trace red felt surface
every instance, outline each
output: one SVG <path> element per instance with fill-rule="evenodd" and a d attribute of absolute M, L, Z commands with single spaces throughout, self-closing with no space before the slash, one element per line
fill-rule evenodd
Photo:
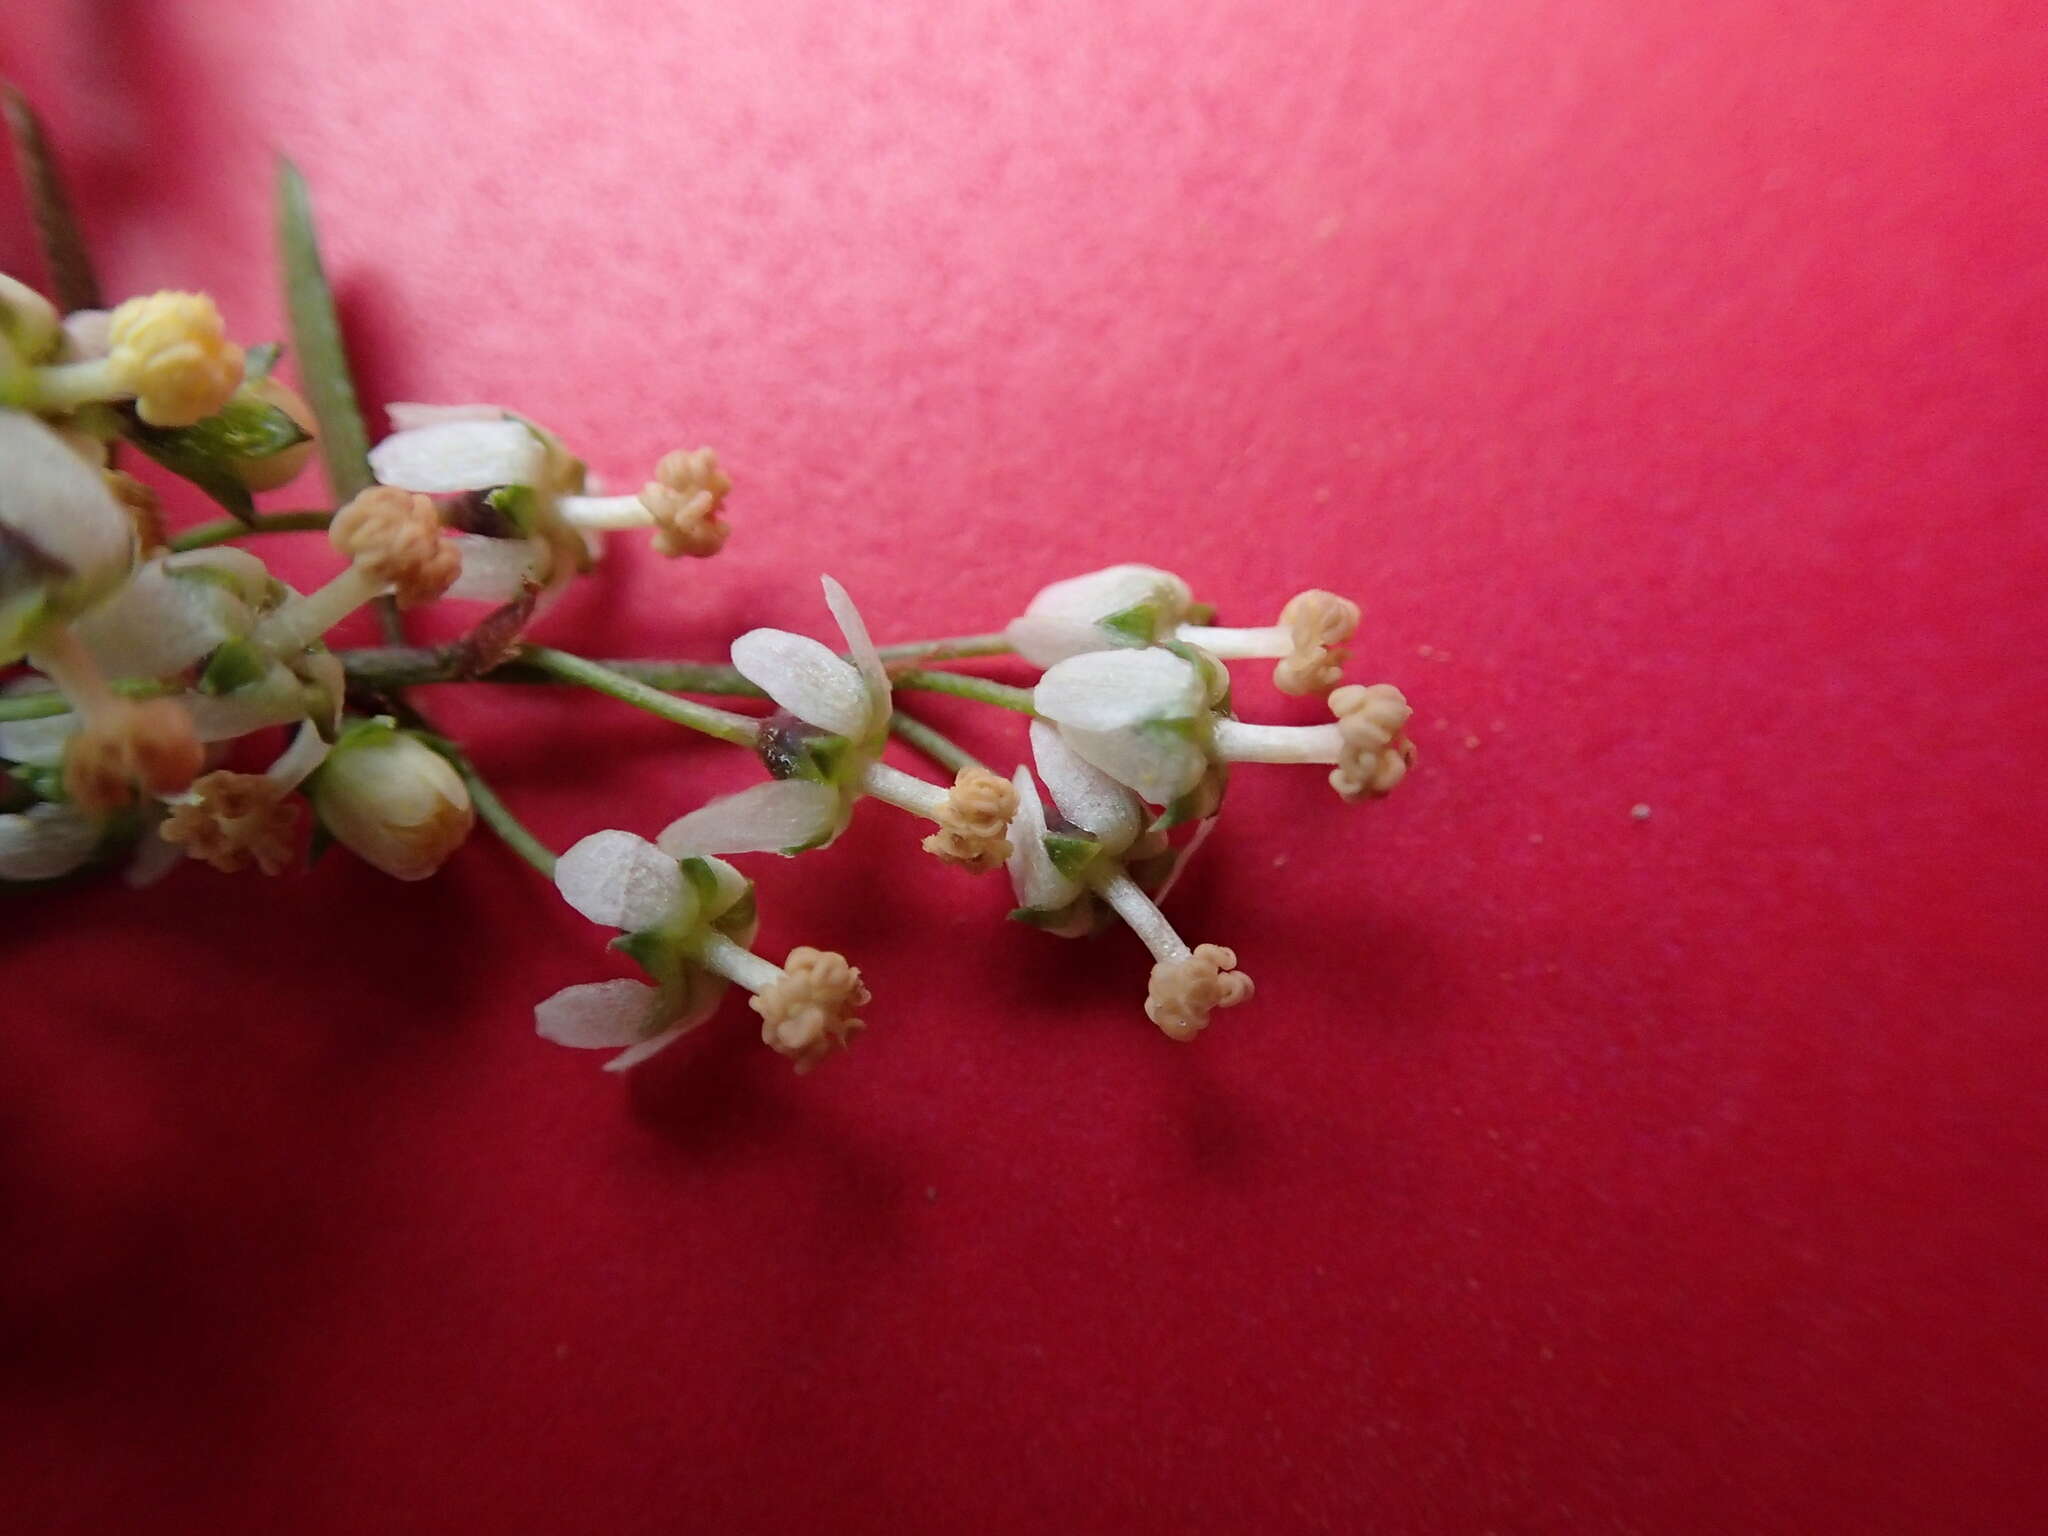
<path fill-rule="evenodd" d="M 1176 913 L 1190 937 L 1236 945 L 1260 992 L 1188 1049 L 1145 1024 L 1137 944 L 1069 945 L 1000 921 L 1007 893 L 927 866 L 904 820 L 875 805 L 832 851 L 761 869 L 766 944 L 844 947 L 877 993 L 857 1051 L 798 1082 L 738 1008 L 624 1083 L 532 1036 L 535 999 L 623 964 L 521 864 L 482 839 L 431 886 L 400 888 L 341 858 L 279 884 L 190 870 L 145 896 L 98 888 L 7 904 L 0 940 L 0 1496 L 19 1531 L 2023 1530 L 2043 1522 L 2043 1145 L 2044 389 L 2044 12 L 2024 3 L 1087 5 L 71 3 L 8 8 L 0 60 L 43 104 L 115 287 L 206 286 L 251 339 L 279 329 L 266 212 L 273 147 L 305 167 L 372 397 L 506 401 L 553 425 L 617 480 L 679 442 L 718 444 L 738 479 L 732 545 L 713 566 L 665 566 L 626 549 L 547 626 L 579 649 L 709 654 L 754 621 L 820 629 L 819 569 L 845 580 L 884 639 L 994 626 L 1047 580 L 1122 558 L 1154 558 L 1248 623 L 1312 582 L 1368 604 L 1358 669 L 1415 699 L 1421 765 L 1389 804 L 1345 810 L 1309 771 L 1248 770 Z M 547 837 L 659 825 L 751 769 L 599 700 L 495 694 L 438 705 Z M 1019 751 L 1009 725 L 938 711 L 1005 764 Z M 1313 719 L 1251 677 L 1248 715 Z M 0 257 L 20 271 L 30 245 L 10 200 Z"/>

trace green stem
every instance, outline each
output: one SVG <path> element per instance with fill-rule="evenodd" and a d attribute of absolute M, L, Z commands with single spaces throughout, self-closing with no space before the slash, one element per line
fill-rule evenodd
<path fill-rule="evenodd" d="M 728 665 L 682 661 L 607 659 L 597 663 L 607 670 L 657 689 L 672 692 L 760 698 L 765 697 L 762 691 Z"/>
<path fill-rule="evenodd" d="M 468 788 L 472 802 L 479 816 L 505 844 L 545 877 L 552 878 L 557 860 L 556 855 L 513 814 L 465 755 L 458 751 L 451 754 L 449 759 Z"/>
<path fill-rule="evenodd" d="M 443 756 L 464 781 L 477 814 L 505 844 L 543 876 L 552 879 L 557 859 L 557 855 L 512 812 L 476 767 L 462 747 L 437 729 L 432 721 L 407 701 L 397 700 L 397 714 L 406 725 L 423 735 L 429 745 Z"/>
<path fill-rule="evenodd" d="M 1012 648 L 1004 631 L 923 641 L 899 643 L 877 648 L 883 661 L 902 660 L 935 661 L 976 658 L 1012 654 Z"/>
<path fill-rule="evenodd" d="M 586 687 L 674 723 L 736 745 L 753 748 L 758 742 L 760 722 L 747 716 L 678 698 L 629 675 L 584 658 L 545 647 L 524 646 L 518 658 L 557 679 Z"/>
<path fill-rule="evenodd" d="M 169 545 L 174 553 L 213 547 L 250 534 L 299 532 L 323 530 L 329 526 L 334 513 L 326 510 L 305 510 L 274 513 L 258 513 L 250 523 L 230 517 L 194 526 L 173 537 Z"/>
<path fill-rule="evenodd" d="M 970 675 L 918 670 L 896 675 L 894 686 L 897 691 L 929 691 L 963 697 L 1027 714 L 1033 714 L 1032 690 Z"/>
<path fill-rule="evenodd" d="M 0 697 L 0 721 L 20 721 L 40 719 L 72 713 L 74 708 L 64 694 L 53 689 L 45 692 Z M 144 699 L 179 691 L 151 679 L 122 679 L 110 683 L 112 690 L 123 697 Z"/>
<path fill-rule="evenodd" d="M 956 774 L 965 768 L 985 766 L 981 760 L 930 725 L 899 710 L 892 715 L 890 727 L 893 734 L 940 766 Z"/>

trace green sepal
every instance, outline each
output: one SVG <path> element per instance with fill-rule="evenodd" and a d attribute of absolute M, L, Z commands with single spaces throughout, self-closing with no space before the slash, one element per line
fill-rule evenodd
<path fill-rule="evenodd" d="M 1193 626 L 1202 627 L 1213 625 L 1216 613 L 1214 605 L 1197 601 L 1188 604 L 1182 622 Z"/>
<path fill-rule="evenodd" d="M 3 777 L 9 782 L 18 787 L 34 800 L 47 801 L 62 801 L 67 798 L 63 789 L 61 767 L 48 765 L 10 764 Z"/>
<path fill-rule="evenodd" d="M 1053 865 L 1060 873 L 1070 879 L 1080 879 L 1083 873 L 1101 852 L 1101 844 L 1095 839 L 1086 835 L 1056 832 L 1049 832 L 1043 836 L 1042 842 Z"/>
<path fill-rule="evenodd" d="M 1169 638 L 1161 643 L 1161 647 L 1192 665 L 1203 676 L 1209 708 L 1230 714 L 1232 682 L 1228 669 L 1221 660 L 1206 650 L 1189 642 Z"/>
<path fill-rule="evenodd" d="M 1148 826 L 1147 831 L 1162 832 L 1189 822 L 1214 816 L 1220 810 L 1227 787 L 1228 772 L 1226 764 L 1215 763 L 1189 792 L 1167 805 Z"/>
<path fill-rule="evenodd" d="M 0 665 L 7 665 L 20 658 L 31 645 L 48 607 L 46 594 L 38 589 L 0 596 Z"/>
<path fill-rule="evenodd" d="M 247 639 L 231 639 L 216 648 L 208 660 L 198 682 L 198 691 L 211 695 L 226 694 L 255 683 L 267 675 L 273 660 L 266 651 Z"/>
<path fill-rule="evenodd" d="M 247 523 L 254 518 L 254 501 L 234 470 L 239 463 L 267 458 L 311 439 L 309 434 L 286 412 L 243 389 L 218 412 L 189 427 L 161 428 L 148 426 L 131 410 L 121 412 L 122 433 L 149 458 L 198 487 L 237 518 Z"/>
<path fill-rule="evenodd" d="M 682 875 L 694 894 L 700 910 L 707 910 L 718 894 L 718 882 L 706 859 L 700 856 L 688 856 L 679 861 Z"/>
<path fill-rule="evenodd" d="M 1099 929 L 1099 914 L 1088 894 L 1084 893 L 1058 909 L 1014 908 L 1007 914 L 1010 919 L 1062 937 L 1081 937 Z"/>
<path fill-rule="evenodd" d="M 1159 613 L 1157 607 L 1150 603 L 1142 603 L 1098 620 L 1099 627 L 1117 637 L 1122 644 L 1139 647 L 1148 646 L 1153 643 L 1158 631 Z"/>
<path fill-rule="evenodd" d="M 312 827 L 306 857 L 306 868 L 315 866 L 337 841 L 325 822 L 317 814 L 312 817 Z"/>
<path fill-rule="evenodd" d="M 531 486 L 513 484 L 493 488 L 484 497 L 485 504 L 508 523 L 521 537 L 533 537 L 538 525 L 538 506 L 536 494 Z"/>
<path fill-rule="evenodd" d="M 661 928 L 624 933 L 613 939 L 609 946 L 629 956 L 651 977 L 660 982 L 667 982 L 676 972 L 681 964 L 674 935 Z"/>
<path fill-rule="evenodd" d="M 247 347 L 244 352 L 244 384 L 254 382 L 268 376 L 274 369 L 282 354 L 282 344 L 277 342 L 266 342 Z"/>
<path fill-rule="evenodd" d="M 754 884 L 750 881 L 742 895 L 728 908 L 713 919 L 711 927 L 744 945 L 748 943 L 758 924 L 758 907 Z"/>

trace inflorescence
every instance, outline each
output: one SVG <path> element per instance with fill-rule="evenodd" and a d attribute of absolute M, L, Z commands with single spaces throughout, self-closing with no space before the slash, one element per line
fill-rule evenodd
<path fill-rule="evenodd" d="M 280 348 L 236 345 L 208 296 L 169 291 L 65 313 L 24 283 L 0 277 L 0 741 L 0 882 L 42 881 L 121 861 L 138 884 L 194 859 L 222 872 L 284 873 L 330 842 L 403 881 L 431 877 L 484 820 L 645 974 L 568 986 L 536 1007 L 539 1035 L 565 1046 L 613 1050 L 609 1068 L 630 1068 L 713 1016 L 730 985 L 747 992 L 765 1043 L 806 1072 L 859 1034 L 871 996 L 859 970 L 839 953 L 799 945 L 777 961 L 757 952 L 756 887 L 732 859 L 799 854 L 832 843 L 871 799 L 924 822 L 923 851 L 971 876 L 1007 871 L 1016 918 L 1066 938 L 1127 926 L 1152 955 L 1145 1014 L 1183 1042 L 1254 993 L 1233 947 L 1183 939 L 1161 905 L 1220 814 L 1232 764 L 1317 764 L 1345 802 L 1388 795 L 1413 762 L 1408 703 L 1394 686 L 1341 683 L 1359 607 L 1326 590 L 1297 593 L 1268 625 L 1220 628 L 1178 575 L 1133 563 L 1053 582 L 996 633 L 879 649 L 848 592 L 822 580 L 836 642 L 765 627 L 738 636 L 726 663 L 599 663 L 525 638 L 551 597 L 601 558 L 606 535 L 639 528 L 662 557 L 711 558 L 727 541 L 730 480 L 708 447 L 665 454 L 633 495 L 601 495 L 578 457 L 540 424 L 499 405 L 391 405 L 392 430 L 366 452 L 333 322 L 294 173 L 285 168 L 286 273 L 305 398 L 273 372 Z M 404 690 L 454 682 L 557 682 L 591 689 L 756 754 L 762 782 L 687 811 L 653 839 L 599 829 L 557 856 L 513 818 L 459 746 L 434 730 Z M 1005 777 L 901 710 L 897 695 L 925 688 L 1022 715 L 1030 761 Z M 1237 719 L 1228 661 L 1266 661 L 1281 691 L 1326 699 L 1328 723 L 1287 727 Z M 116 452 L 137 451 L 221 501 L 231 517 L 169 533 L 157 495 L 114 465 Z M 323 529 L 342 565 L 322 586 L 298 592 L 239 539 Z M 335 508 L 261 515 L 248 492 L 279 488 L 307 467 L 317 446 L 344 498 Z M 404 646 L 395 613 L 430 604 L 475 604 L 464 640 L 432 650 Z M 337 653 L 325 639 L 341 619 L 372 603 L 384 610 L 393 644 Z M 944 667 L 956 660 L 1008 655 L 1037 669 L 1029 689 Z M 951 774 L 929 779 L 882 761 L 893 731 Z M 702 702 L 705 695 L 765 695 L 773 711 L 753 715 Z"/>

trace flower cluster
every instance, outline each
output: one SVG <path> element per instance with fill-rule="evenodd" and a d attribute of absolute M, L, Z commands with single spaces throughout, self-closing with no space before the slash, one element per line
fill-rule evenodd
<path fill-rule="evenodd" d="M 777 963 L 757 952 L 756 886 L 732 859 L 797 856 L 832 843 L 871 800 L 914 817 L 924 851 L 968 876 L 1007 871 L 1015 918 L 1066 938 L 1127 926 L 1152 955 L 1144 1012 L 1170 1038 L 1186 1041 L 1254 993 L 1234 947 L 1185 941 L 1162 911 L 1172 886 L 1217 822 L 1234 764 L 1317 764 L 1345 802 L 1387 795 L 1411 764 L 1407 701 L 1392 685 L 1341 684 L 1358 605 L 1319 588 L 1299 592 L 1264 626 L 1222 628 L 1179 575 L 1130 563 L 1052 583 L 993 634 L 880 648 L 845 588 L 822 579 L 834 642 L 775 628 L 740 634 L 726 662 L 598 662 L 530 639 L 551 598 L 602 556 L 605 534 L 643 528 L 658 555 L 709 558 L 727 542 L 731 480 L 709 448 L 666 453 L 632 495 L 606 495 L 555 433 L 501 405 L 391 405 L 389 433 L 367 443 L 307 225 L 286 246 L 304 397 L 274 373 L 279 347 L 238 345 L 206 295 L 165 291 L 66 314 L 20 281 L 0 278 L 0 882 L 44 882 L 126 857 L 133 880 L 155 879 L 182 862 L 280 876 L 335 843 L 396 879 L 430 878 L 483 820 L 645 974 L 567 986 L 536 1007 L 538 1034 L 565 1047 L 609 1049 L 614 1071 L 637 1064 L 712 1017 L 732 985 L 747 993 L 765 1043 L 806 1072 L 859 1034 L 870 996 L 860 970 L 835 951 L 795 945 Z M 407 692 L 426 683 L 581 686 L 751 752 L 763 780 L 672 816 L 652 841 L 624 828 L 597 829 L 557 856 L 516 819 L 459 745 L 436 731 Z M 969 697 L 1022 717 L 1020 764 L 1007 774 L 980 763 L 902 708 L 921 689 Z M 1281 692 L 1325 698 L 1330 720 L 1314 725 L 1255 724 L 1236 717 L 1229 662 L 1267 660 Z M 282 581 L 251 544 L 284 533 L 325 534 L 335 573 L 306 591 Z M 178 528 L 156 489 L 115 466 L 116 453 L 135 453 L 222 504 L 228 517 Z M 293 482 L 318 448 L 341 495 L 333 508 L 264 514 L 251 498 Z M 431 649 L 406 646 L 400 613 L 432 604 L 472 604 L 459 641 Z M 337 625 L 373 603 L 384 612 L 387 644 L 347 650 L 329 644 Z M 1028 687 L 947 664 L 1005 655 L 1034 669 Z M 895 735 L 939 765 L 929 777 L 884 760 Z M 762 709 L 727 709 L 706 696 L 762 700 Z"/>

